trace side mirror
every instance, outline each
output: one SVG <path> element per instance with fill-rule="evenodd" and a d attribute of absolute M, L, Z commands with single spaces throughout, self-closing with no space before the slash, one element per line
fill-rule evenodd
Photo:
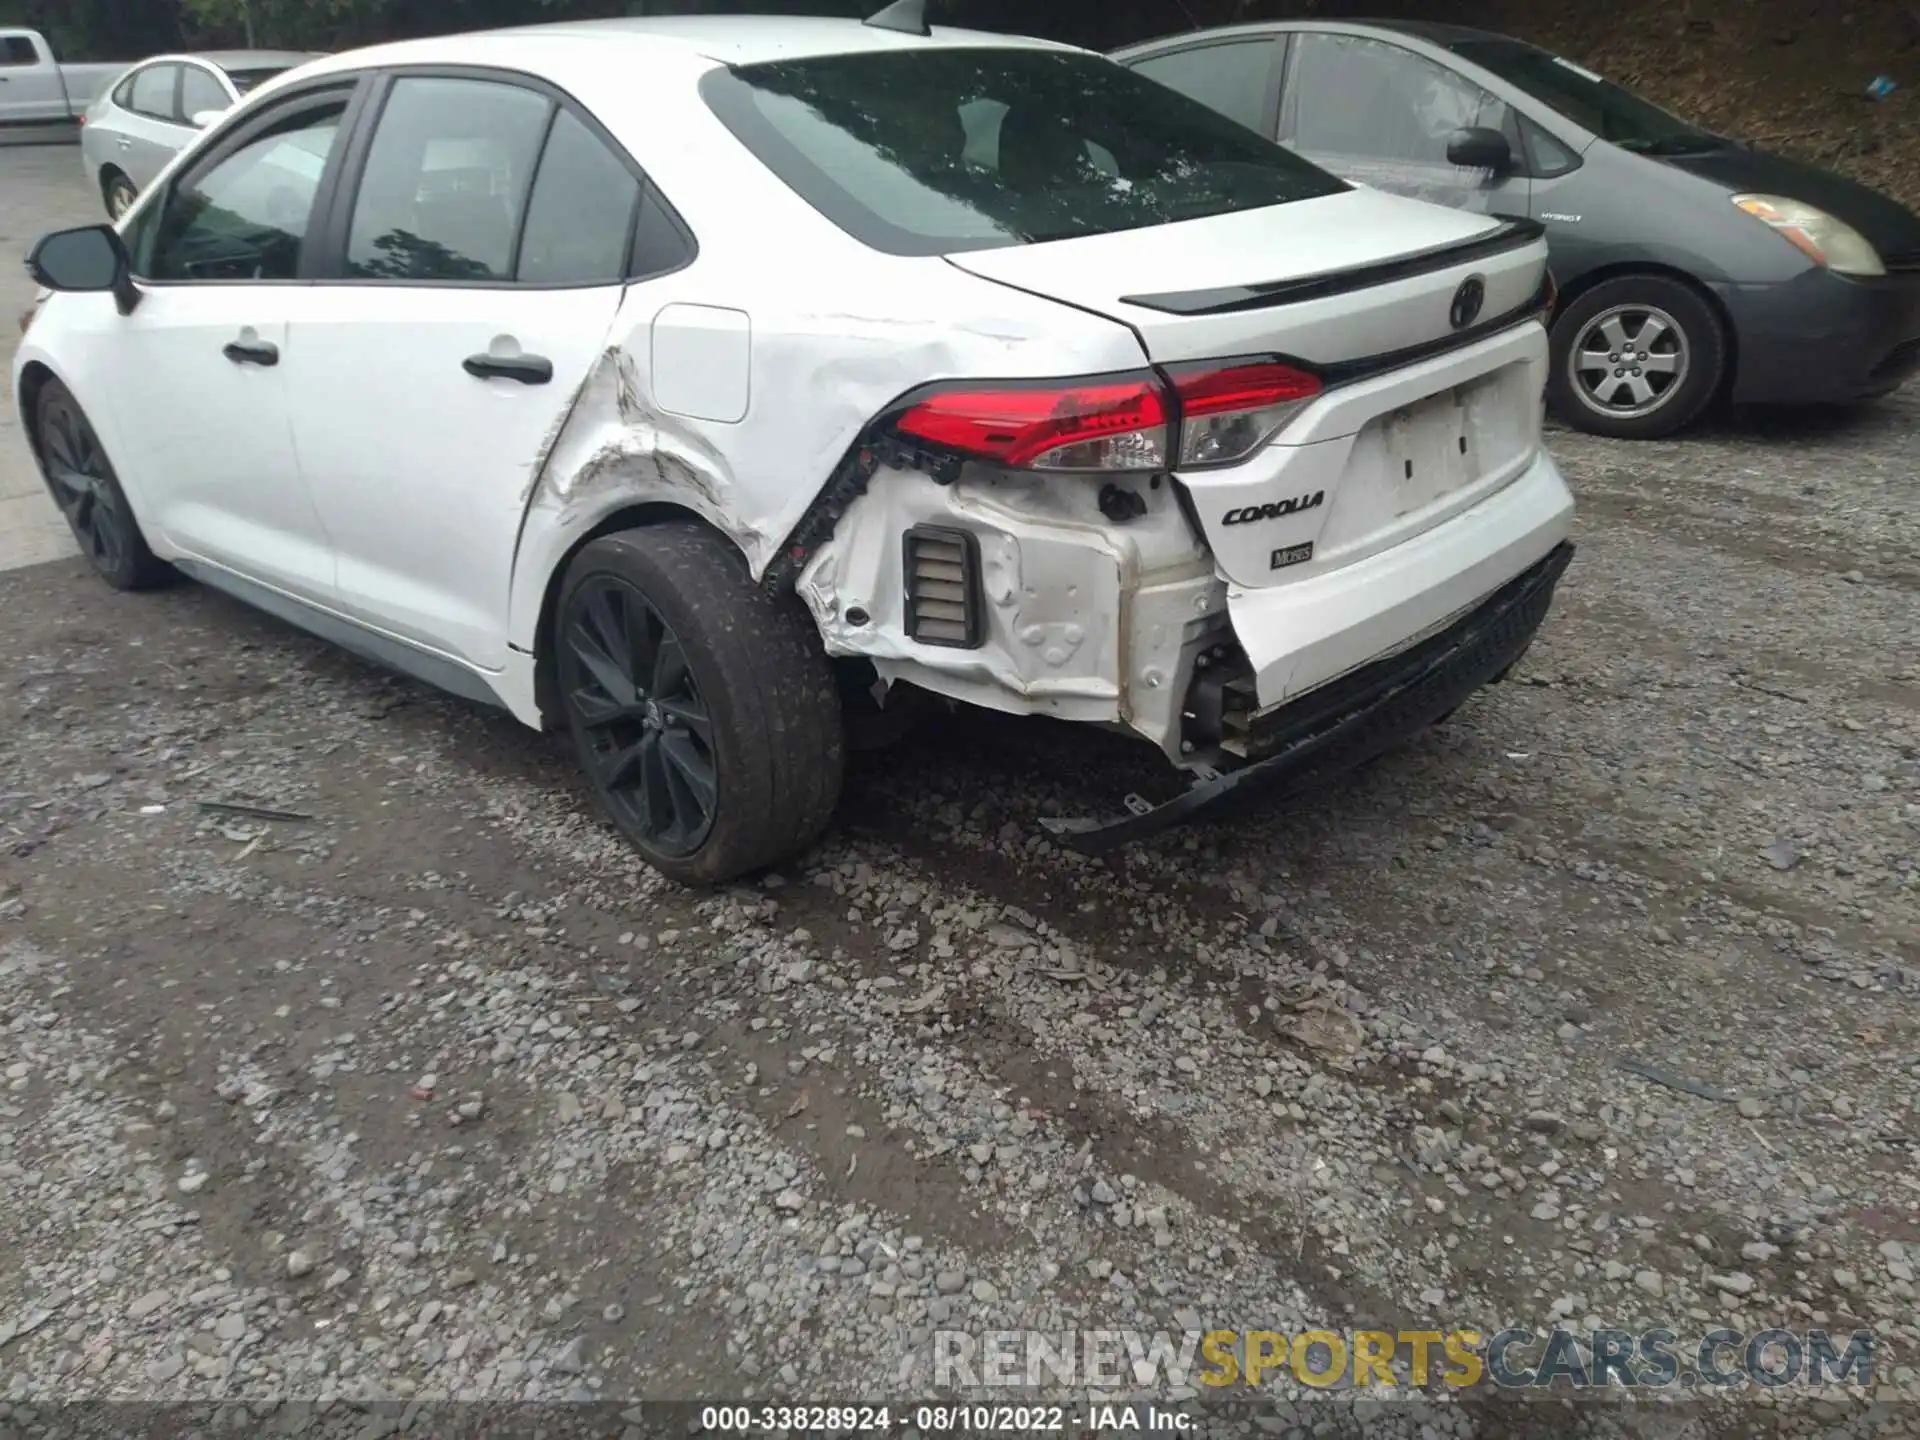
<path fill-rule="evenodd" d="M 1498 130 L 1484 127 L 1471 127 L 1453 131 L 1448 140 L 1446 154 L 1449 163 L 1463 168 L 1490 171 L 1496 174 L 1506 174 L 1514 165 L 1512 149 L 1505 135 Z"/>
<path fill-rule="evenodd" d="M 193 113 L 189 118 L 190 124 L 198 129 L 205 129 L 227 112 L 223 109 L 205 109 Z"/>
<path fill-rule="evenodd" d="M 121 315 L 130 314 L 139 302 L 140 292 L 131 284 L 128 255 L 120 236 L 112 226 L 101 224 L 54 232 L 42 237 L 27 257 L 26 266 L 34 282 L 43 288 L 58 292 L 112 292 Z"/>

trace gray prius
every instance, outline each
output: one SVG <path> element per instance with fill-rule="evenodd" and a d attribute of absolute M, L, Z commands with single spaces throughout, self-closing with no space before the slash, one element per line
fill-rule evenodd
<path fill-rule="evenodd" d="M 1356 184 L 1544 225 L 1559 288 L 1548 395 L 1559 416 L 1585 431 L 1625 438 L 1654 438 L 1680 429 L 1717 398 L 1744 403 L 1846 403 L 1890 392 L 1920 368 L 1920 217 L 1887 196 L 1825 169 L 1776 156 L 1694 125 L 1578 65 L 1520 41 L 1470 29 L 1413 22 L 1285 22 L 1201 31 L 1125 48 L 1113 58 L 1226 114 Z"/>

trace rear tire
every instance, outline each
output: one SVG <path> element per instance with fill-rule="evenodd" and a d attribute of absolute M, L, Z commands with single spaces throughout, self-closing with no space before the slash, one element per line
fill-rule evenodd
<path fill-rule="evenodd" d="M 67 520 L 75 539 L 97 574 L 115 589 L 126 591 L 150 588 L 168 582 L 175 572 L 152 553 L 96 433 L 70 390 L 56 378 L 43 382 L 35 401 L 35 450 L 48 491 Z"/>
<path fill-rule="evenodd" d="M 1549 398 L 1555 414 L 1566 423 L 1588 433 L 1622 439 L 1654 439 L 1671 435 L 1695 420 L 1718 393 L 1727 362 L 1727 339 L 1723 324 L 1711 304 L 1690 286 L 1662 275 L 1636 275 L 1607 280 L 1569 302 L 1552 326 Z"/>
<path fill-rule="evenodd" d="M 684 885 L 715 885 L 793 858 L 816 841 L 831 819 L 842 785 L 845 741 L 839 694 L 810 617 L 796 597 L 769 595 L 753 582 L 741 555 L 729 541 L 697 524 L 673 523 L 614 533 L 585 545 L 565 574 L 552 637 L 559 694 L 580 762 L 603 810 L 652 867 Z"/>
<path fill-rule="evenodd" d="M 139 194 L 131 179 L 120 171 L 109 168 L 103 176 L 102 191 L 106 210 L 110 220 L 117 221 L 129 210 Z"/>

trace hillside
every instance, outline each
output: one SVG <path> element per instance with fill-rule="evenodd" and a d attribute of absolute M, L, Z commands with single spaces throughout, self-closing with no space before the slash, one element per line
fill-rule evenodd
<path fill-rule="evenodd" d="M 1749 0 L 1736 5 L 1670 4 L 1655 0 L 1618 0 L 1606 7 L 1531 3 L 1526 0 L 1476 0 L 1445 7 L 1490 28 L 1503 29 L 1547 46 L 1711 127 L 1851 174 L 1920 208 L 1920 4 L 1868 3 L 1846 13 L 1808 0 Z M 1884 100 L 1869 99 L 1868 86 L 1877 75 L 1887 75 L 1903 87 Z"/>
<path fill-rule="evenodd" d="M 1413 0 L 1409 3 L 1341 3 L 1337 0 L 1232 0 L 1210 5 L 1189 0 L 1189 7 L 1204 21 L 1289 15 L 1398 15 L 1451 21 L 1498 30 L 1541 44 L 1701 123 L 1781 152 L 1832 166 L 1920 207 L 1920 4 L 1909 0 L 1867 0 L 1849 11 L 1810 0 L 1739 0 L 1711 5 L 1698 0 L 1616 0 L 1604 6 L 1541 0 Z M 1903 87 L 1882 101 L 1868 98 L 1868 85 L 1881 74 Z"/>

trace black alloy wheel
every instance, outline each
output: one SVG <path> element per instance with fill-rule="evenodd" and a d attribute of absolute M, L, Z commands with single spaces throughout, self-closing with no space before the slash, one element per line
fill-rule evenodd
<path fill-rule="evenodd" d="M 793 859 L 813 845 L 832 817 L 844 774 L 845 726 L 833 674 L 811 615 L 797 595 L 771 592 L 755 582 L 740 548 L 718 532 L 690 519 L 663 521 L 598 536 L 584 544 L 566 567 L 549 632 L 553 690 L 586 777 L 602 809 L 650 866 L 680 884 L 711 887 Z"/>
<path fill-rule="evenodd" d="M 133 590 L 157 584 L 171 572 L 149 550 L 96 432 L 71 392 L 56 379 L 44 383 L 36 402 L 36 436 L 39 459 L 48 490 L 67 521 L 78 545 L 97 573 L 116 589 Z"/>
<path fill-rule="evenodd" d="M 625 579 L 603 573 L 590 578 L 571 597 L 559 663 L 569 709 L 580 731 L 591 776 L 621 827 L 663 856 L 684 858 L 699 850 L 712 829 L 719 800 L 713 721 L 678 636 L 644 595 Z"/>

